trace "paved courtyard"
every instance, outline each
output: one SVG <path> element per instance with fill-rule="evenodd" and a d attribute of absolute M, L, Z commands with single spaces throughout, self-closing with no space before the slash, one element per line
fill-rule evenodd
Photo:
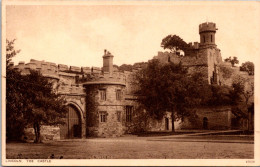
<path fill-rule="evenodd" d="M 254 157 L 254 144 L 253 136 L 225 136 L 218 135 L 214 136 L 176 136 L 144 137 L 131 136 L 118 138 L 103 138 L 81 139 L 57 141 L 38 144 L 30 143 L 7 143 L 7 158 L 11 159 L 15 158 L 44 159 L 49 158 L 53 153 L 55 159 L 61 157 L 65 159 L 203 159 L 201 158 L 210 159 L 249 159 Z"/>

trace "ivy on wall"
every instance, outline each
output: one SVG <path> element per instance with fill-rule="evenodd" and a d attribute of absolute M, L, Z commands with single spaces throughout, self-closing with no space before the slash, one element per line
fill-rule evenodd
<path fill-rule="evenodd" d="M 219 66 L 219 69 L 222 74 L 222 77 L 225 79 L 229 79 L 232 75 L 232 69 L 228 67 L 224 66 Z"/>
<path fill-rule="evenodd" d="M 98 125 L 98 117 L 97 106 L 97 102 L 95 98 L 96 96 L 97 91 L 96 93 L 94 86 L 95 87 L 94 85 L 90 85 L 86 87 L 85 86 L 86 98 L 86 123 L 88 127 L 92 127 L 96 125 L 97 123 Z"/>

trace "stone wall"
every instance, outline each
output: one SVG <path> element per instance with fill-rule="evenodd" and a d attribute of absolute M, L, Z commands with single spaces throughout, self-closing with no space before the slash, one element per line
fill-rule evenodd
<path fill-rule="evenodd" d="M 169 112 L 167 112 L 165 116 L 160 120 L 156 120 L 151 118 L 148 118 L 148 125 L 146 131 L 157 131 L 155 132 L 162 131 L 172 131 L 172 124 L 171 113 Z M 168 128 L 165 126 L 167 125 L 166 120 L 167 122 L 166 117 L 168 120 Z M 175 129 L 176 129 L 176 127 L 175 125 Z M 176 123 L 174 124 L 177 125 Z"/>
<path fill-rule="evenodd" d="M 41 126 L 41 139 L 44 140 L 60 140 L 60 128 L 56 126 Z M 32 128 L 29 128 L 25 129 L 25 132 L 24 139 L 29 141 L 33 141 L 35 140 L 35 136 L 34 129 Z"/>
<path fill-rule="evenodd" d="M 94 93 L 94 98 L 97 106 L 95 110 L 96 111 L 89 111 L 87 108 L 87 115 L 90 119 L 87 120 L 87 130 L 89 136 L 108 137 L 113 137 L 120 136 L 124 134 L 124 129 L 123 124 L 125 115 L 124 114 L 125 108 L 124 104 L 125 86 L 121 85 L 99 84 L 96 84 L 92 85 L 85 85 L 90 91 Z M 121 99 L 116 99 L 116 91 L 117 91 L 120 90 L 121 92 Z M 106 93 L 106 98 L 104 101 L 101 97 L 101 92 L 99 91 L 105 91 Z M 105 121 L 101 121 L 101 114 L 104 114 L 104 112 L 106 116 Z M 88 108 L 88 106 L 85 107 Z"/>
<path fill-rule="evenodd" d="M 150 117 L 147 112 L 147 111 L 144 110 L 137 101 L 137 97 L 129 95 L 126 96 L 125 105 L 132 106 L 134 107 L 133 114 L 133 118 L 131 122 L 128 122 L 124 121 L 125 133 L 132 133 L 152 131 L 172 131 L 171 114 L 170 112 L 167 112 L 165 116 L 160 120 L 155 119 Z M 168 128 L 166 128 L 166 120 L 165 118 L 169 119 L 168 120 Z M 175 128 L 178 127 L 178 123 L 176 121 L 175 126 Z M 125 111 L 123 116 L 124 118 L 125 120 Z"/>
<path fill-rule="evenodd" d="M 161 63 L 166 63 L 169 61 L 174 62 L 172 63 L 177 64 L 181 63 L 184 67 L 188 67 L 188 72 L 190 73 L 199 72 L 203 74 L 206 80 L 210 83 L 212 82 L 214 73 L 215 73 L 216 77 L 216 81 L 219 85 L 220 78 L 219 80 L 218 67 L 222 62 L 222 59 L 221 54 L 219 49 L 213 46 L 200 48 L 198 43 L 196 43 L 193 45 L 191 44 L 192 49 L 188 51 L 188 54 L 184 56 L 178 55 L 174 53 L 164 52 L 158 52 L 158 55 L 154 57 L 154 59 L 158 59 Z"/>
<path fill-rule="evenodd" d="M 124 106 L 99 106 L 99 113 L 103 111 L 105 111 L 107 114 L 106 122 L 101 122 L 100 120 L 100 116 L 99 114 L 98 132 L 97 136 L 100 137 L 118 137 L 123 135 L 124 133 L 123 121 L 125 121 Z M 118 112 L 120 112 L 120 115 L 118 119 L 118 116 Z"/>
<path fill-rule="evenodd" d="M 196 115 L 194 116 L 185 118 L 183 122 L 181 122 L 181 124 L 180 128 L 183 129 L 193 129 L 218 130 L 231 129 L 231 119 L 235 117 L 234 116 L 231 112 L 231 108 L 229 106 L 226 106 L 222 107 L 215 107 L 203 108 L 199 108 L 195 109 Z M 205 117 L 207 121 L 207 128 L 203 127 L 203 124 Z"/>

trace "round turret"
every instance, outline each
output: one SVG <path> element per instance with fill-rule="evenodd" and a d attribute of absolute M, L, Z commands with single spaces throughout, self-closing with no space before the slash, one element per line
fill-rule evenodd
<path fill-rule="evenodd" d="M 217 46 L 215 44 L 215 36 L 216 30 L 219 30 L 216 28 L 216 24 L 211 22 L 205 22 L 207 23 L 203 23 L 199 25 L 200 42 L 200 45 L 203 46 L 209 45 L 213 46 Z"/>

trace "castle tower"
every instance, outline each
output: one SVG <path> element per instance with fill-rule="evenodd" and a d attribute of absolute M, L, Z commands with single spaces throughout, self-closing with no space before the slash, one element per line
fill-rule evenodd
<path fill-rule="evenodd" d="M 104 49 L 103 62 L 103 71 L 106 72 L 113 73 L 113 57 L 114 57 L 109 51 L 105 50 Z"/>
<path fill-rule="evenodd" d="M 200 42 L 200 46 L 203 47 L 211 46 L 216 47 L 215 40 L 215 36 L 216 30 L 219 30 L 216 28 L 216 24 L 211 22 L 205 22 L 207 23 L 203 23 L 199 25 Z"/>
<path fill-rule="evenodd" d="M 198 53 L 205 62 L 204 61 L 205 66 L 203 71 L 204 71 L 206 75 L 207 72 L 207 79 L 209 84 L 220 84 L 219 76 L 218 71 L 218 66 L 221 62 L 222 60 L 220 51 L 215 43 L 215 38 L 216 30 L 219 30 L 216 28 L 216 24 L 212 22 L 206 22 L 199 25 L 200 42 L 199 47 L 199 53 Z"/>

